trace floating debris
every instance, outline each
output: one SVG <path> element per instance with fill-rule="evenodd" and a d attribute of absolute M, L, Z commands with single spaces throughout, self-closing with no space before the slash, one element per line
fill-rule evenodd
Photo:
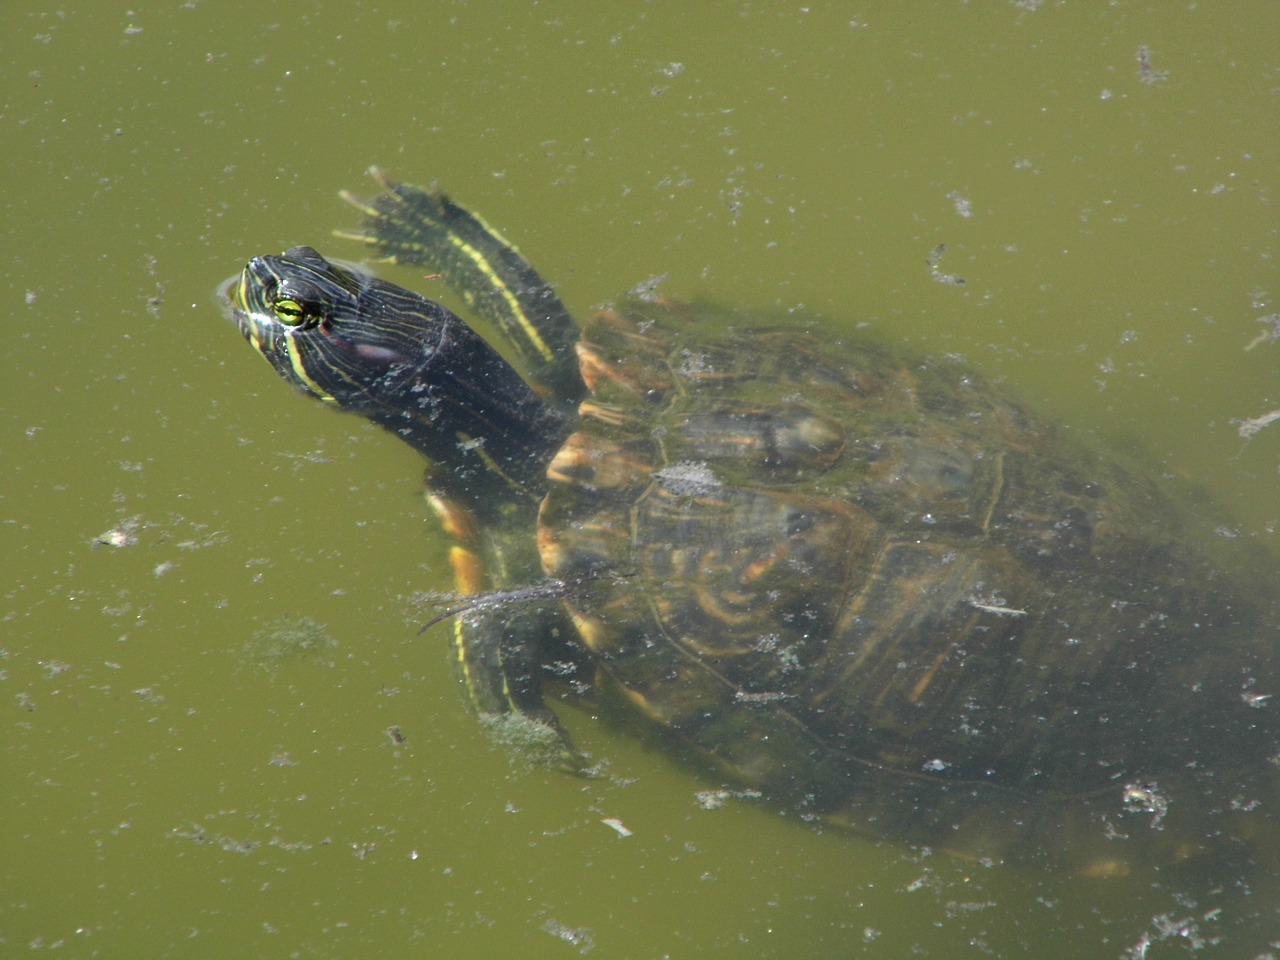
<path fill-rule="evenodd" d="M 743 790 L 733 791 L 721 789 L 715 790 L 700 791 L 695 794 L 698 804 L 705 810 L 714 810 L 720 808 L 730 799 L 741 799 L 750 800 L 759 799 L 762 795 L 761 791 L 755 790 Z"/>
<path fill-rule="evenodd" d="M 121 548 L 135 546 L 139 542 L 138 531 L 142 525 L 141 517 L 133 517 L 122 521 L 119 525 L 100 534 L 91 541 L 92 546 L 108 546 L 116 548 Z"/>
<path fill-rule="evenodd" d="M 1269 327 L 1247 344 L 1244 349 L 1247 353 L 1261 343 L 1280 340 L 1280 313 L 1273 313 L 1257 318 L 1257 322 L 1265 324 Z"/>
<path fill-rule="evenodd" d="M 963 218 L 973 218 L 972 201 L 958 191 L 951 191 L 945 197 L 953 202 L 956 214 Z"/>
<path fill-rule="evenodd" d="M 655 472 L 654 476 L 668 492 L 679 497 L 697 497 L 711 495 L 724 486 L 707 464 L 701 461 L 683 460 Z"/>
<path fill-rule="evenodd" d="M 734 697 L 735 702 L 765 704 L 785 700 L 794 696 L 783 692 L 773 691 L 750 692 L 741 690 L 735 692 Z"/>
<path fill-rule="evenodd" d="M 939 244 L 930 254 L 927 260 L 933 281 L 949 285 L 964 285 L 965 280 L 957 275 L 946 273 L 939 269 L 940 262 L 947 249 L 946 244 Z"/>
<path fill-rule="evenodd" d="M 585 954 L 594 948 L 594 937 L 588 928 L 576 928 L 570 927 L 553 918 L 548 918 L 542 925 L 542 930 L 578 948 L 579 953 Z"/>
<path fill-rule="evenodd" d="M 1274 410 L 1255 418 L 1230 421 L 1238 425 L 1238 435 L 1242 438 L 1246 439 L 1250 438 L 1264 428 L 1280 419 L 1280 410 Z"/>
<path fill-rule="evenodd" d="M 308 618 L 301 618 L 277 621 L 260 630 L 243 646 L 243 661 L 261 670 L 273 670 L 278 668 L 283 661 L 294 658 L 307 659 L 337 648 L 338 644 L 328 633 L 324 626 Z M 323 665 L 333 666 L 332 658 L 316 657 L 316 661 Z"/>
<path fill-rule="evenodd" d="M 1136 57 L 1140 81 L 1146 84 L 1153 84 L 1169 79 L 1170 71 L 1154 71 L 1150 65 L 1151 50 L 1144 45 L 1139 47 Z"/>
<path fill-rule="evenodd" d="M 658 302 L 661 298 L 658 289 L 667 278 L 666 274 L 652 276 L 636 285 L 628 292 L 628 296 L 644 302 Z"/>
<path fill-rule="evenodd" d="M 1123 805 L 1125 813 L 1148 813 L 1153 815 L 1150 825 L 1152 829 L 1162 829 L 1162 822 L 1168 812 L 1170 800 L 1155 782 L 1136 782 L 1125 785 L 1123 793 Z"/>
<path fill-rule="evenodd" d="M 982 611 L 1002 616 L 1019 617 L 1028 616 L 1028 611 L 1024 609 L 1013 608 L 996 603 L 986 603 L 972 597 L 969 601 L 971 606 Z"/>

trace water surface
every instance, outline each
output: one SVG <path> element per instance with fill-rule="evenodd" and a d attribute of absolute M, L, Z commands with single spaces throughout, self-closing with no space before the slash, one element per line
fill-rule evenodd
<path fill-rule="evenodd" d="M 1192 890 L 1151 875 L 1091 880 L 979 865 L 820 832 L 740 800 L 704 810 L 705 781 L 582 714 L 567 719 L 582 746 L 608 761 L 610 777 L 588 782 L 523 767 L 488 741 L 461 704 L 441 634 L 416 638 L 421 593 L 449 585 L 441 544 L 420 501 L 417 456 L 363 424 L 291 395 L 217 314 L 212 289 L 250 256 L 306 242 L 335 257 L 359 255 L 328 232 L 354 222 L 335 192 L 366 189 L 370 162 L 408 180 L 438 181 L 517 241 L 577 312 L 658 274 L 667 293 L 783 310 L 841 337 L 862 326 L 926 352 L 961 354 L 1091 440 L 1209 493 L 1226 511 L 1219 532 L 1276 549 L 1280 423 L 1243 440 L 1236 423 L 1280 408 L 1276 345 L 1259 319 L 1277 313 L 1275 21 L 1215 5 L 1017 3 L 904 5 L 687 4 L 160 3 L 46 5 L 9 3 L 0 115 L 10 172 L 0 189 L 10 325 L 0 403 L 3 721 L 0 725 L 0 942 L 13 954 L 59 948 L 65 956 L 890 957 L 1255 955 L 1279 930 L 1276 889 Z M 433 293 L 432 281 L 396 270 L 389 277 Z"/>

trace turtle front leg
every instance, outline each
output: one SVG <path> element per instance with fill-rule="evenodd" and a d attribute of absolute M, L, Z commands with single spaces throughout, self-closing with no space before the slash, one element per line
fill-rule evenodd
<path fill-rule="evenodd" d="M 456 666 L 469 700 L 492 738 L 534 763 L 558 766 L 578 774 L 587 773 L 589 764 L 543 700 L 543 680 L 548 671 L 557 676 L 577 674 L 579 668 L 569 650 L 567 617 L 557 599 L 549 599 L 546 590 L 496 591 L 488 589 L 486 562 L 506 566 L 501 542 L 486 542 L 466 508 L 431 491 L 427 499 L 453 543 L 448 554 L 461 606 L 451 618 L 451 640 Z"/>

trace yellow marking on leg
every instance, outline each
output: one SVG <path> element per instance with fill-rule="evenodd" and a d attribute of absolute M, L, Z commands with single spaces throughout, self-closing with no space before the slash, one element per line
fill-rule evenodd
<path fill-rule="evenodd" d="M 340 190 L 339 195 L 340 199 L 355 207 L 367 216 L 373 219 L 384 219 L 385 215 L 375 207 L 361 200 L 346 190 Z M 342 236 L 353 236 L 341 233 L 335 230 L 335 234 Z"/>
<path fill-rule="evenodd" d="M 452 545 L 449 551 L 449 562 L 453 572 L 457 591 L 462 596 L 472 595 L 482 592 L 484 585 L 484 576 L 483 565 L 476 553 L 465 547 L 458 545 Z"/>
<path fill-rule="evenodd" d="M 466 547 L 455 545 L 449 549 L 449 562 L 453 572 L 457 592 L 461 595 L 471 595 L 479 593 L 484 588 L 484 574 L 483 565 L 478 555 Z M 479 688 L 477 680 L 473 674 L 468 656 L 467 629 L 465 617 L 457 616 L 452 619 L 452 634 L 451 641 L 456 659 L 465 684 L 473 701 L 479 700 L 476 692 Z"/>
<path fill-rule="evenodd" d="M 468 510 L 453 501 L 433 493 L 428 492 L 426 500 L 439 521 L 444 531 L 452 540 L 462 543 L 474 543 L 477 538 L 475 521 Z"/>
<path fill-rule="evenodd" d="M 491 286 L 501 291 L 502 295 L 525 337 L 544 360 L 551 363 L 555 358 L 555 354 L 547 345 L 538 332 L 536 326 L 525 313 L 519 300 L 507 284 L 503 282 L 481 251 L 458 237 L 450 235 L 450 242 L 475 264 L 488 280 Z M 493 238 L 505 244 L 497 233 L 480 221 Z"/>

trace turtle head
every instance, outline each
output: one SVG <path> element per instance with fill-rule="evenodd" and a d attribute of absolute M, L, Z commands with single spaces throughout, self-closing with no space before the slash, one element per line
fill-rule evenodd
<path fill-rule="evenodd" d="M 433 475 L 470 501 L 486 499 L 493 482 L 538 496 L 545 485 L 545 466 L 567 430 L 567 418 L 544 403 L 509 364 L 455 314 L 433 301 L 346 264 L 328 260 L 310 247 L 294 247 L 280 256 L 256 256 L 218 291 L 224 310 L 248 340 L 288 383 L 330 405 L 368 417 L 428 456 L 438 466 Z"/>
<path fill-rule="evenodd" d="M 386 400 L 389 383 L 436 352 L 450 320 L 462 322 L 437 305 L 378 280 L 353 266 L 327 260 L 310 247 L 295 247 L 281 256 L 254 256 L 239 275 L 230 279 L 219 291 L 225 312 L 236 322 L 244 336 L 284 379 L 320 400 L 354 412 L 366 412 Z M 393 323 L 387 315 L 396 290 L 419 302 L 410 323 Z"/>

